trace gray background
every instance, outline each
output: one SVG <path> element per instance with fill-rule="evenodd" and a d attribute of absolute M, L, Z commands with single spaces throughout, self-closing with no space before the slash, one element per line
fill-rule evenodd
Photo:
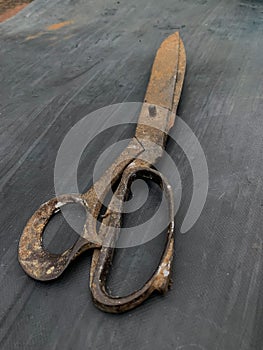
<path fill-rule="evenodd" d="M 263 206 L 262 171 L 263 166 L 262 111 L 263 1 L 233 0 L 171 0 L 69 1 L 36 0 L 16 16 L 0 26 L 0 53 L 1 173 L 1 246 L 0 276 L 1 281 L 0 316 L 0 335 L 1 349 L 171 349 L 262 349 L 263 294 L 262 263 L 262 211 Z M 54 195 L 53 171 L 56 154 L 63 138 L 73 125 L 88 113 L 106 105 L 126 101 L 142 101 L 147 84 L 154 55 L 162 39 L 179 29 L 187 51 L 187 72 L 180 107 L 178 113 L 197 135 L 207 157 L 210 179 L 208 197 L 203 213 L 192 229 L 185 235 L 176 232 L 176 257 L 173 274 L 174 285 L 166 296 L 154 296 L 138 308 L 123 315 L 106 314 L 94 308 L 88 289 L 90 254 L 86 253 L 70 266 L 62 278 L 47 284 L 34 281 L 25 275 L 17 262 L 17 248 L 19 237 L 28 218 L 41 203 Z M 126 290 L 141 283 L 149 274 L 151 263 L 155 264 L 160 253 L 157 239 L 142 247 L 118 252 L 115 276 L 111 282 L 113 290 Z M 83 186 L 91 183 L 91 174 L 97 155 L 110 144 L 129 132 L 127 127 L 122 133 L 117 129 L 89 145 L 80 172 L 80 182 Z M 167 149 L 177 164 L 183 179 L 183 201 L 177 216 L 177 229 L 182 222 L 191 198 L 192 188 L 192 176 L 188 161 L 178 147 L 170 142 Z M 74 237 L 68 230 L 59 230 L 59 239 L 49 234 L 47 241 L 53 250 L 58 250 L 60 244 L 67 246 Z M 48 25 L 71 19 L 72 24 L 56 31 L 45 30 Z M 158 199 L 154 194 L 153 199 L 145 210 L 149 211 Z M 54 225 L 60 226 L 61 220 L 54 220 Z"/>

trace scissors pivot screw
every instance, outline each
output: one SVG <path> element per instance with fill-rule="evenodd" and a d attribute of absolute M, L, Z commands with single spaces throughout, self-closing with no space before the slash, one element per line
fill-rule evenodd
<path fill-rule="evenodd" d="M 151 117 L 155 117 L 157 113 L 156 106 L 152 105 L 151 104 L 148 108 L 149 112 L 149 116 Z"/>

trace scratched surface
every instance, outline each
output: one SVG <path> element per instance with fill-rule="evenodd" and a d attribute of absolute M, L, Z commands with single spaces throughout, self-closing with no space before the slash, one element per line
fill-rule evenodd
<path fill-rule="evenodd" d="M 263 300 L 262 257 L 263 193 L 262 178 L 263 168 L 262 77 L 263 37 L 263 2 L 253 0 L 194 0 L 132 1 L 124 0 L 68 1 L 36 0 L 14 18 L 0 25 L 0 106 L 1 198 L 0 269 L 1 287 L 0 310 L 0 344 L 2 350 L 25 349 L 182 349 L 186 350 L 203 349 L 234 350 L 263 349 Z M 176 256 L 173 275 L 174 285 L 165 297 L 155 296 L 133 311 L 122 315 L 109 315 L 97 310 L 92 303 L 88 289 L 90 254 L 86 254 L 73 264 L 59 280 L 44 284 L 32 280 L 23 273 L 17 261 L 17 247 L 20 234 L 28 218 L 41 203 L 54 195 L 53 173 L 55 158 L 61 141 L 73 125 L 88 113 L 106 105 L 126 101 L 142 101 L 147 84 L 154 55 L 162 39 L 179 28 L 186 47 L 188 68 L 179 111 L 181 117 L 197 135 L 206 155 L 210 178 L 207 202 L 200 218 L 186 235 L 179 234 L 179 229 L 190 202 L 192 191 L 192 175 L 189 163 L 177 145 L 170 143 L 167 149 L 177 165 L 183 181 L 183 199 L 177 217 Z M 112 289 L 126 291 L 149 275 L 151 263 L 155 264 L 159 253 L 158 239 L 136 249 L 124 250 L 118 253 L 116 273 L 111 283 Z M 117 128 L 89 146 L 80 175 L 80 183 L 91 182 L 91 172 L 98 153 L 129 131 Z M 68 230 L 61 230 L 61 218 L 54 222 L 60 238 L 48 236 L 47 241 L 53 250 L 61 249 L 60 244 L 66 247 L 74 237 Z M 155 206 L 159 191 L 142 211 L 140 219 Z"/>

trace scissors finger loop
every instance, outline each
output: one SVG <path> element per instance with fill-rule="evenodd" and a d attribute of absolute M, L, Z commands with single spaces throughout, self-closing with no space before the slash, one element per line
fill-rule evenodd
<path fill-rule="evenodd" d="M 103 220 L 100 231 L 104 231 L 102 235 L 105 238 L 102 244 L 102 247 L 98 254 L 94 254 L 91 271 L 90 282 L 90 286 L 94 302 L 101 309 L 106 312 L 117 313 L 123 312 L 131 309 L 135 307 L 145 300 L 155 290 L 162 293 L 167 290 L 170 282 L 171 266 L 173 257 L 174 243 L 174 239 L 173 235 L 174 229 L 174 208 L 173 195 L 170 186 L 164 176 L 159 172 L 148 167 L 137 167 L 134 165 L 128 167 L 124 173 L 120 184 L 116 191 L 118 198 L 122 197 L 123 201 L 117 201 L 120 207 L 114 207 L 114 203 L 111 203 L 111 213 Z M 114 248 L 120 232 L 122 205 L 129 190 L 131 183 L 136 178 L 144 179 L 149 178 L 158 184 L 164 192 L 168 202 L 169 208 L 169 223 L 167 231 L 166 246 L 162 256 L 158 267 L 149 280 L 140 289 L 129 295 L 124 297 L 112 296 L 108 293 L 106 284 L 109 271 L 113 258 L 114 252 Z"/>

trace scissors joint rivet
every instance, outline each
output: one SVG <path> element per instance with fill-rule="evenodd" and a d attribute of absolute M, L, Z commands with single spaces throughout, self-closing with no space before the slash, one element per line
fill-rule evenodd
<path fill-rule="evenodd" d="M 157 112 L 156 107 L 157 106 L 151 105 L 148 107 L 149 115 L 151 117 L 156 117 Z"/>

